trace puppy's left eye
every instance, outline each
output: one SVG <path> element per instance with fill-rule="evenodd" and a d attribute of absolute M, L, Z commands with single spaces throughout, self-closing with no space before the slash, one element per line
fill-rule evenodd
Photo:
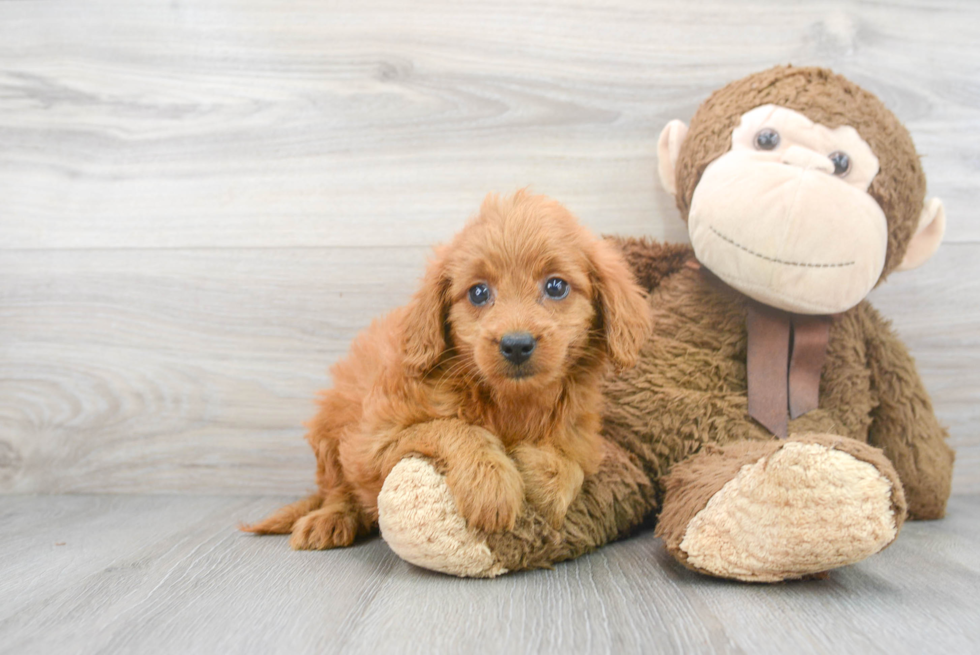
<path fill-rule="evenodd" d="M 560 278 L 554 277 L 548 279 L 544 286 L 545 295 L 554 300 L 560 300 L 565 298 L 569 293 L 570 288 L 567 282 Z"/>
<path fill-rule="evenodd" d="M 488 302 L 490 295 L 490 291 L 488 285 L 483 283 L 479 283 L 471 287 L 468 292 L 468 296 L 471 303 L 475 306 L 483 306 Z"/>

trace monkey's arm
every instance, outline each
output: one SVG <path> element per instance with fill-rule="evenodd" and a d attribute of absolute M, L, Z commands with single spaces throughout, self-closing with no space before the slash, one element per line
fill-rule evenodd
<path fill-rule="evenodd" d="M 934 519 L 943 517 L 950 489 L 954 451 L 946 444 L 947 432 L 939 423 L 912 357 L 886 321 L 868 304 L 864 302 L 867 352 L 872 379 L 872 386 L 877 396 L 878 404 L 872 415 L 869 443 L 883 450 L 898 472 L 906 494 L 910 519 Z"/>
<path fill-rule="evenodd" d="M 447 488 L 445 479 L 428 461 L 410 458 L 399 463 L 386 480 L 378 500 L 381 531 L 389 546 L 402 558 L 421 567 L 465 577 L 493 577 L 509 571 L 549 567 L 554 563 L 580 556 L 628 533 L 656 506 L 655 491 L 646 474 L 633 463 L 627 453 L 613 443 L 603 440 L 604 457 L 597 472 L 585 478 L 582 488 L 569 507 L 562 526 L 557 530 L 531 506 L 526 506 L 513 529 L 489 534 L 468 528 L 459 516 Z"/>

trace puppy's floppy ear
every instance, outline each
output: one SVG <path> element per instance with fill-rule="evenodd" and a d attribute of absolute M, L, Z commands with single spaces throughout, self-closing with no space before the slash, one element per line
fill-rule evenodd
<path fill-rule="evenodd" d="M 616 368 L 629 368 L 636 364 L 639 353 L 651 330 L 652 317 L 643 291 L 635 281 L 634 276 L 622 256 L 609 241 L 597 241 L 591 256 L 592 273 L 595 285 L 606 349 Z"/>
<path fill-rule="evenodd" d="M 402 328 L 405 352 L 405 363 L 411 372 L 419 376 L 423 375 L 436 364 L 447 346 L 446 339 L 446 328 L 449 282 L 446 266 L 447 247 L 443 246 L 436 249 L 435 255 L 428 264 L 420 286 L 409 303 Z"/>

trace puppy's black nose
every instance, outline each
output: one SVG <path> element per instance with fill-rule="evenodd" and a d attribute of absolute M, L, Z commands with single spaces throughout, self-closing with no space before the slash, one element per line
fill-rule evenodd
<path fill-rule="evenodd" d="M 528 360 L 536 347 L 536 340 L 529 332 L 512 332 L 503 336 L 500 341 L 500 350 L 505 359 L 515 364 L 520 364 Z"/>

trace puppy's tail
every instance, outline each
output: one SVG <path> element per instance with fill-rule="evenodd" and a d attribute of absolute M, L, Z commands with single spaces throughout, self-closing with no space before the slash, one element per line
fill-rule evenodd
<path fill-rule="evenodd" d="M 256 523 L 238 525 L 241 531 L 262 535 L 267 534 L 289 534 L 295 524 L 300 518 L 322 506 L 324 498 L 317 493 L 306 498 L 281 508 L 270 516 Z"/>

